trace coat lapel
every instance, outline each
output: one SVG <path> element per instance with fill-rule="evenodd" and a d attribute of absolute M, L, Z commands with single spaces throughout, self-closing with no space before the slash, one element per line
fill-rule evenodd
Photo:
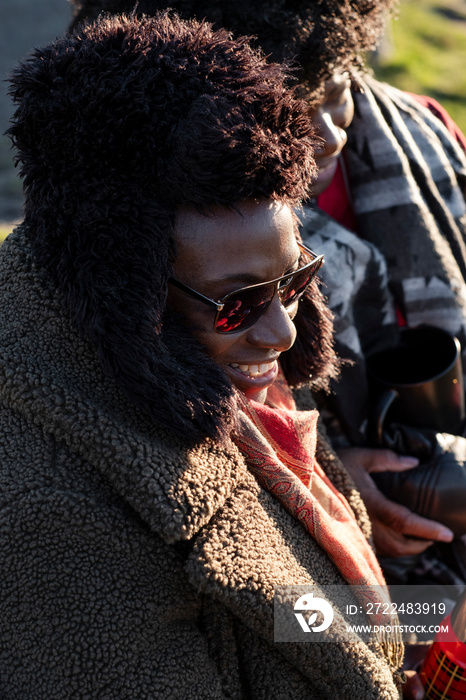
<path fill-rule="evenodd" d="M 350 677 L 354 680 L 354 668 L 361 668 L 356 684 L 358 697 L 372 697 L 375 682 L 388 693 L 379 697 L 393 697 L 393 677 L 386 663 L 381 663 L 381 649 L 347 630 L 348 621 L 344 617 L 343 609 L 346 604 L 357 604 L 356 598 L 326 554 L 297 521 L 283 509 L 277 500 L 261 488 L 250 474 L 246 474 L 244 480 L 234 490 L 223 506 L 197 536 L 187 563 L 187 569 L 190 580 L 197 590 L 215 599 L 227 607 L 238 621 L 268 643 L 272 654 L 278 654 L 302 674 L 304 678 L 327 697 L 329 682 L 335 683 L 335 688 L 344 688 Z M 277 586 L 297 586 L 311 586 L 315 595 L 329 599 L 329 586 L 341 586 L 344 593 L 344 602 L 334 609 L 334 619 L 325 642 L 274 642 L 274 595 Z M 354 695 L 343 692 L 337 697 L 351 699 Z M 304 592 L 297 589 L 296 598 Z"/>
<path fill-rule="evenodd" d="M 129 402 L 112 379 L 104 375 L 94 348 L 70 323 L 59 294 L 53 290 L 45 276 L 32 265 L 24 235 L 19 228 L 4 244 L 0 261 L 0 286 L 7 291 L 0 310 L 0 328 L 16 328 L 13 341 L 5 334 L 0 337 L 0 397 L 90 465 L 90 469 L 97 471 L 155 532 L 169 542 L 192 538 L 222 505 L 247 469 L 240 452 L 230 440 L 222 444 L 207 439 L 197 445 L 190 445 L 177 435 L 153 423 Z"/>

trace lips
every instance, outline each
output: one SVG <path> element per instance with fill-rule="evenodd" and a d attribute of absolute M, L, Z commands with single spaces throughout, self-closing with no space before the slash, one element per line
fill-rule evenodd
<path fill-rule="evenodd" d="M 276 359 L 275 361 L 264 363 L 229 363 L 224 366 L 233 384 L 248 397 L 262 402 L 266 399 L 262 394 L 267 388 L 273 384 L 278 374 L 278 363 Z"/>

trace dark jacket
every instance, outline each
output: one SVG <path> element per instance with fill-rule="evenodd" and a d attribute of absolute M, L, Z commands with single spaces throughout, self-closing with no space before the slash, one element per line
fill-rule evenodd
<path fill-rule="evenodd" d="M 0 248 L 0 433 L 0 542 L 2 566 L 0 580 L 0 697 L 4 700 L 70 700 L 74 698 L 216 700 L 231 698 L 258 700 L 391 699 L 399 697 L 390 668 L 375 646 L 370 648 L 354 634 L 346 633 L 344 617 L 337 610 L 332 628 L 333 643 L 273 643 L 273 598 L 275 585 L 306 584 L 345 584 L 340 574 L 314 540 L 250 474 L 240 452 L 229 439 L 222 445 L 208 439 L 192 447 L 170 431 L 153 424 L 122 395 L 115 382 L 103 375 L 94 347 L 72 327 L 59 295 L 32 262 L 27 240 L 20 226 Z M 368 518 L 351 482 L 323 442 L 318 457 L 336 486 L 347 496 L 364 528 Z"/>

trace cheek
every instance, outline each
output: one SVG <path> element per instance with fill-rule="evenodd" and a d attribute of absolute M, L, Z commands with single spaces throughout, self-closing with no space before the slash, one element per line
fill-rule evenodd
<path fill-rule="evenodd" d="M 335 105 L 331 111 L 331 115 L 333 123 L 340 128 L 347 129 L 351 123 L 353 119 L 354 115 L 354 103 L 350 94 L 349 98 L 345 99 L 341 104 Z"/>
<path fill-rule="evenodd" d="M 299 300 L 290 306 L 286 308 L 287 313 L 291 320 L 294 321 L 294 317 L 295 318 L 299 308 Z"/>
<path fill-rule="evenodd" d="M 213 331 L 198 327 L 193 329 L 194 334 L 198 340 L 205 349 L 208 356 L 221 364 L 223 359 L 229 357 L 231 349 L 238 343 L 239 337 L 235 334 L 220 334 Z"/>
<path fill-rule="evenodd" d="M 344 124 L 342 128 L 347 129 L 351 124 L 353 120 L 354 116 L 354 109 L 355 108 L 351 107 L 346 110 L 346 112 L 344 118 Z"/>
<path fill-rule="evenodd" d="M 342 122 L 341 127 L 345 129 L 349 127 L 354 117 L 354 102 L 351 96 L 345 103 L 342 108 L 341 114 L 341 118 Z"/>

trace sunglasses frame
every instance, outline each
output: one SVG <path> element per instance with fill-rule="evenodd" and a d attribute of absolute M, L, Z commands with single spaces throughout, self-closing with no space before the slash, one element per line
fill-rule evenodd
<path fill-rule="evenodd" d="M 250 323 L 245 325 L 240 328 L 226 331 L 220 331 L 216 329 L 218 318 L 226 303 L 229 299 L 241 292 L 269 285 L 275 285 L 274 292 L 270 300 L 269 306 L 275 296 L 281 290 L 280 282 L 288 281 L 308 267 L 315 266 L 314 273 L 310 277 L 306 285 L 310 284 L 324 263 L 324 254 L 318 255 L 301 243 L 297 242 L 298 246 L 300 250 L 311 256 L 312 260 L 300 268 L 275 279 L 240 288 L 229 293 L 217 301 L 207 297 L 174 278 L 170 277 L 169 282 L 195 299 L 204 303 L 216 311 L 214 322 L 214 331 L 220 334 L 226 334 L 243 331 L 250 327 L 259 320 L 260 316 Z M 267 307 L 263 313 L 267 312 Z"/>

